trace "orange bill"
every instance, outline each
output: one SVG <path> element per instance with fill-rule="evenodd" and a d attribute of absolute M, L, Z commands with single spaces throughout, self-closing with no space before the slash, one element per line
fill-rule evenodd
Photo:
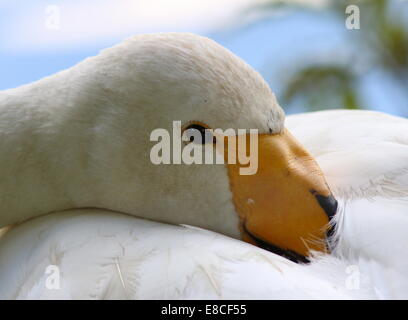
<path fill-rule="evenodd" d="M 227 164 L 233 201 L 240 218 L 240 225 L 242 236 L 244 240 L 294 260 L 306 262 L 311 250 L 322 251 L 327 251 L 327 234 L 330 230 L 329 222 L 337 210 L 337 202 L 332 195 L 321 170 L 313 158 L 288 131 L 284 130 L 281 134 L 264 134 L 258 135 L 257 162 L 257 169 L 255 174 L 242 174 L 242 168 L 248 167 L 248 164 L 232 163 Z M 235 152 L 239 160 L 239 152 L 246 152 L 247 156 L 250 151 L 251 134 L 245 134 L 246 148 L 237 148 L 237 143 L 229 144 L 226 138 L 224 143 L 225 159 L 228 153 Z"/>

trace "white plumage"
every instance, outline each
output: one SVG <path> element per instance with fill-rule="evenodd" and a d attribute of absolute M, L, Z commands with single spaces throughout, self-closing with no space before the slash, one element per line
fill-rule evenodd
<path fill-rule="evenodd" d="M 348 261 L 352 264 L 358 265 L 361 271 L 369 275 L 377 291 L 378 297 L 391 299 L 408 297 L 408 255 L 406 251 L 408 244 L 408 164 L 408 120 L 376 112 L 364 111 L 327 111 L 287 117 L 286 125 L 315 157 L 324 172 L 328 182 L 341 206 L 336 218 L 338 226 L 336 237 L 337 244 L 333 254 Z"/>
<path fill-rule="evenodd" d="M 166 225 L 108 212 L 89 210 L 54 214 L 27 222 L 7 234 L 0 244 L 0 263 L 1 275 L 0 298 L 5 299 L 331 299 L 375 297 L 372 287 L 365 284 L 365 280 L 361 280 L 362 290 L 348 290 L 346 285 L 347 263 L 329 256 L 308 266 L 300 265 L 246 243 L 201 229 Z M 60 271 L 60 289 L 48 289 L 46 285 L 46 270 L 49 265 L 57 265 Z"/>
<path fill-rule="evenodd" d="M 17 146 L 9 155 L 0 158 L 5 179 L 0 186 L 10 186 L 9 194 L 3 197 L 0 225 L 66 208 L 72 209 L 29 220 L 3 233 L 0 244 L 0 299 L 122 299 L 197 299 L 280 299 L 326 298 L 343 299 L 376 298 L 408 298 L 407 255 L 408 201 L 408 121 L 379 113 L 359 111 L 335 111 L 306 114 L 287 117 L 286 125 L 313 155 L 321 167 L 341 207 L 334 219 L 337 225 L 333 241 L 333 254 L 317 254 L 308 265 L 300 265 L 246 243 L 209 231 L 187 226 L 167 225 L 101 209 L 73 209 L 96 203 L 103 207 L 137 215 L 138 201 L 149 203 L 148 218 L 180 223 L 177 219 L 237 237 L 237 222 L 227 189 L 222 189 L 228 183 L 224 169 L 216 168 L 211 171 L 174 170 L 188 182 L 189 192 L 183 193 L 181 178 L 174 186 L 173 198 L 164 196 L 170 191 L 165 179 L 153 179 L 145 172 L 153 169 L 135 161 L 140 150 L 128 150 L 125 142 L 139 139 L 127 124 L 134 121 L 146 130 L 159 124 L 164 116 L 150 111 L 156 98 L 143 91 L 144 123 L 136 116 L 130 119 L 127 113 L 109 109 L 114 102 L 100 95 L 122 85 L 116 93 L 121 105 L 130 108 L 124 101 L 131 96 L 128 80 L 137 85 L 137 80 L 115 75 L 108 81 L 99 81 L 105 72 L 101 63 L 108 63 L 106 53 L 103 59 L 86 61 L 76 69 L 82 72 L 67 71 L 45 80 L 39 84 L 7 91 L 0 98 L 4 113 L 0 120 L 0 131 L 7 139 L 2 148 Z M 215 126 L 226 127 L 233 118 L 239 126 L 278 130 L 282 129 L 282 115 L 279 107 L 258 76 L 245 66 L 238 65 L 245 75 L 228 77 L 230 89 L 243 88 L 238 94 L 248 106 L 251 99 L 259 104 L 253 110 L 254 116 L 245 113 L 242 105 L 233 108 L 224 96 L 222 115 L 217 115 L 215 106 L 208 114 L 199 113 L 209 121 L 215 119 Z M 47 87 L 67 93 L 63 77 L 72 80 L 70 94 L 59 100 L 57 108 L 41 97 Z M 192 177 L 214 187 L 209 189 L 219 201 L 197 204 L 193 200 L 202 196 Z M 139 174 L 145 183 L 157 184 L 159 198 L 154 198 L 128 177 L 130 168 Z M 223 67 L 240 64 L 208 43 L 215 56 L 210 57 L 221 71 Z M 48 265 L 56 265 L 60 273 L 60 289 L 50 289 L 46 287 Z M 177 215 L 175 197 L 180 201 L 191 201 L 191 209 Z M 25 169 L 27 179 L 20 185 L 13 183 L 11 174 Z M 188 35 L 173 44 L 189 46 L 190 40 L 196 47 L 204 44 Z M 205 206 L 209 216 L 194 217 L 195 206 Z M 176 92 L 166 99 L 167 106 L 184 97 Z M 84 163 L 88 165 L 87 175 L 74 175 Z M 64 149 L 64 142 L 83 141 L 72 149 Z M 44 160 L 56 150 L 61 150 L 51 163 Z M 28 103 L 32 108 L 15 110 L 15 101 L 23 107 Z M 26 204 L 14 201 L 25 193 L 27 197 Z M 25 145 L 33 145 L 31 159 L 26 153 Z M 217 107 L 215 96 L 208 91 L 210 103 Z M 86 102 L 87 109 L 74 108 L 80 102 Z M 218 64 L 223 59 L 232 59 L 230 65 Z M 268 101 L 273 102 L 271 114 L 265 107 Z M 147 78 L 155 88 L 164 85 Z M 169 73 L 165 84 L 173 81 L 174 74 Z M 188 94 L 199 92 L 193 84 Z M 174 216 L 158 216 L 166 210 Z M 100 70 L 85 73 L 93 67 L 100 66 Z M 198 97 L 192 96 L 195 103 L 204 103 Z M 128 65 L 116 71 L 126 73 Z M 117 139 L 115 145 L 103 143 Z M 235 111 L 242 117 L 230 117 Z M 147 69 L 141 71 L 142 77 L 146 76 Z M 98 79 L 99 86 L 91 86 Z M 61 170 L 64 175 L 54 177 Z M 105 139 L 96 139 L 100 133 Z M 40 181 L 37 190 L 34 181 Z M 171 40 L 174 36 L 162 35 Z"/>

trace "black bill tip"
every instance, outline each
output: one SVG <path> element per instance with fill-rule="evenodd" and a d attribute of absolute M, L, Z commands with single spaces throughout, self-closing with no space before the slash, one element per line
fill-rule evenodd
<path fill-rule="evenodd" d="M 332 221 L 337 212 L 338 208 L 338 202 L 334 197 L 333 195 L 325 196 L 318 194 L 315 190 L 311 190 L 311 192 L 315 197 L 319 204 L 326 214 L 330 222 L 329 228 L 327 232 L 327 237 L 330 238 L 334 235 L 335 225 Z"/>
<path fill-rule="evenodd" d="M 325 212 L 329 220 L 331 221 L 336 214 L 338 208 L 338 204 L 337 200 L 332 196 L 334 195 L 325 196 L 318 194 L 314 191 L 310 191 L 315 197 L 317 200 L 319 204 Z"/>

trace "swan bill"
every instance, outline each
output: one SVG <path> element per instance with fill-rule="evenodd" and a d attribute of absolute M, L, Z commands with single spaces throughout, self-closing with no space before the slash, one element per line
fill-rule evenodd
<path fill-rule="evenodd" d="M 287 257 L 295 261 L 306 262 L 311 250 L 327 252 L 327 235 L 330 231 L 329 223 L 337 208 L 337 202 L 332 195 L 321 170 L 313 158 L 285 128 L 280 134 L 262 134 L 258 136 L 258 169 L 256 173 L 251 175 L 240 175 L 240 168 L 244 167 L 240 163 L 232 164 L 227 164 L 231 190 L 235 207 L 240 219 L 240 227 L 242 238 L 246 241 Z M 249 152 L 250 134 L 246 134 L 246 149 L 242 152 Z M 238 147 L 235 152 L 241 152 Z"/>

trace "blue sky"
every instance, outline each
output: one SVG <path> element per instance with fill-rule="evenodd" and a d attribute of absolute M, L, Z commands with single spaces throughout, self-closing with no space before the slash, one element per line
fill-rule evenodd
<path fill-rule="evenodd" d="M 195 6 L 185 0 L 175 0 L 176 7 L 166 7 L 164 1 L 157 0 L 160 6 L 153 5 L 154 1 L 138 0 L 138 7 L 130 0 L 115 1 L 114 8 L 112 0 L 74 0 L 44 1 L 0 0 L 0 41 L 2 45 L 0 49 L 0 90 L 14 87 L 31 82 L 69 67 L 89 56 L 97 54 L 101 49 L 110 46 L 135 33 L 175 31 L 187 31 L 209 36 L 231 50 L 259 71 L 265 78 L 278 96 L 289 72 L 300 63 L 319 61 L 341 61 L 350 58 L 352 51 L 348 49 L 350 32 L 363 32 L 348 30 L 329 13 L 323 10 L 281 12 L 252 23 L 246 22 L 241 25 L 236 22 L 241 20 L 240 12 L 248 6 L 248 0 L 239 0 L 197 1 Z M 370 70 L 365 77 L 360 88 L 367 108 L 398 114 L 399 109 L 394 107 L 405 102 L 401 90 L 380 71 Z M 59 24 L 58 28 L 49 27 L 46 20 L 57 11 Z M 358 68 L 362 65 L 357 63 L 349 68 Z M 170 16 L 168 10 L 172 10 Z"/>

